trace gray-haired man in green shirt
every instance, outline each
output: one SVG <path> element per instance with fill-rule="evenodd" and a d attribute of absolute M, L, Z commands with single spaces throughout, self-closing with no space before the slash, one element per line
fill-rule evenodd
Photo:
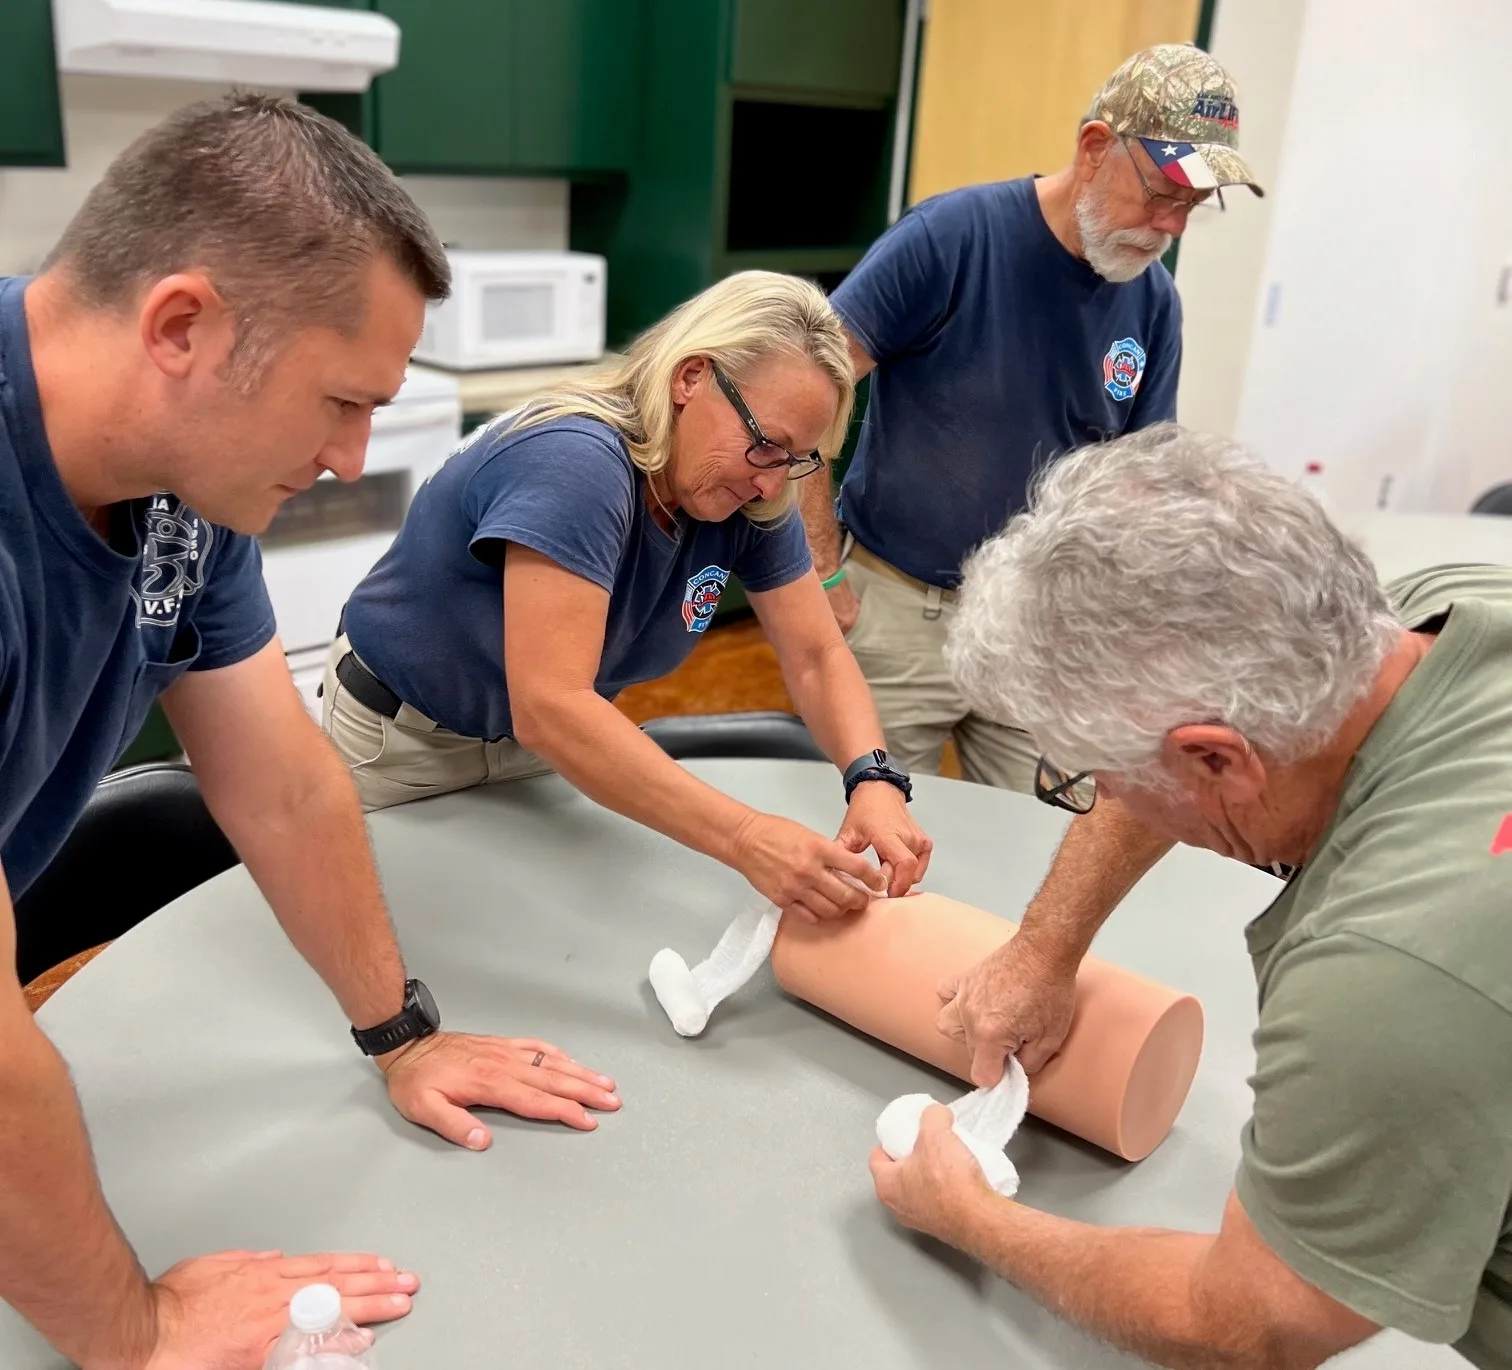
<path fill-rule="evenodd" d="M 1477 1367 L 1512 1370 L 1512 567 L 1440 566 L 1380 589 L 1372 567 L 1308 497 L 1225 442 L 1165 425 L 1080 453 L 1050 469 L 1031 508 L 970 560 L 947 658 L 963 690 L 984 713 L 1016 718 L 1045 750 L 1041 793 L 1056 789 L 1080 810 L 1016 939 L 947 989 L 940 1028 L 969 1042 L 977 1083 L 993 1083 L 1011 1051 L 1033 1072 L 1056 1050 L 1069 1027 L 1076 964 L 1115 903 L 1176 840 L 1284 873 L 1281 896 L 1246 932 L 1259 986 L 1255 1107 L 1219 1234 L 1097 1228 L 1038 1213 L 994 1196 L 936 1109 L 909 1161 L 872 1157 L 878 1195 L 907 1223 L 967 1249 L 1046 1304 L 1098 1334 L 1165 1366 L 1313 1367 L 1386 1327 L 1454 1347 Z"/>

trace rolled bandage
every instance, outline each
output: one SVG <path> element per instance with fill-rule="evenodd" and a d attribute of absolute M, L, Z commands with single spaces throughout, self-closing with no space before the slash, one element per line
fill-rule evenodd
<path fill-rule="evenodd" d="M 781 918 L 781 909 L 759 897 L 728 925 L 709 957 L 690 969 L 681 954 L 667 947 L 655 954 L 649 968 L 649 980 L 658 1000 L 678 1035 L 689 1037 L 701 1035 L 715 1007 L 746 984 L 768 959 Z M 864 883 L 838 870 L 833 872 L 840 880 L 866 890 Z"/>
<path fill-rule="evenodd" d="M 977 1161 L 990 1187 L 1003 1197 L 1012 1197 L 1019 1188 L 1019 1173 L 1003 1151 L 1022 1122 L 1028 1107 L 1029 1095 L 1027 1076 L 1016 1058 L 1009 1057 L 1002 1080 L 993 1088 L 976 1090 L 948 1105 L 955 1119 L 951 1128 Z M 902 1096 L 887 1105 L 877 1119 L 877 1141 L 893 1160 L 902 1160 L 913 1153 L 923 1112 L 937 1101 L 929 1095 L 920 1093 Z"/>

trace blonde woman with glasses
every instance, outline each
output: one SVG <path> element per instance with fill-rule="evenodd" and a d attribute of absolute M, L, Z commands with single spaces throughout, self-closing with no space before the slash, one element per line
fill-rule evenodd
<path fill-rule="evenodd" d="M 932 843 L 908 815 L 909 779 L 889 764 L 876 710 L 815 575 L 796 507 L 794 481 L 821 471 L 842 445 L 855 385 L 842 328 L 819 288 L 773 272 L 746 272 L 727 278 L 686 303 L 634 342 L 623 359 L 482 429 L 418 492 L 396 541 L 348 602 L 324 680 L 324 721 L 369 810 L 483 783 L 556 771 L 596 801 L 733 867 L 766 897 L 803 917 L 830 918 L 859 907 L 866 897 L 834 872 L 903 894 L 924 874 Z M 730 574 L 737 574 L 778 657 L 786 687 L 820 746 L 845 773 L 848 814 L 835 840 L 726 796 L 680 767 L 612 705 L 621 689 L 672 672 L 701 640 Z M 885 869 L 881 877 L 863 854 L 870 848 Z"/>

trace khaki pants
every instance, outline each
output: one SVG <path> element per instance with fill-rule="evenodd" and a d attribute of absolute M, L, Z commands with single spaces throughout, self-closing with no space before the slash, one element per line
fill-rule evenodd
<path fill-rule="evenodd" d="M 956 610 L 956 594 L 926 586 L 867 552 L 848 537 L 844 559 L 848 581 L 860 601 L 860 613 L 846 639 L 870 687 L 890 752 L 910 771 L 938 774 L 944 740 L 953 739 L 966 780 L 1031 794 L 1039 752 L 1026 732 L 972 714 L 949 674 L 942 655 L 947 631 Z"/>
<path fill-rule="evenodd" d="M 344 634 L 331 647 L 324 674 L 322 700 L 323 727 L 352 773 L 365 812 L 468 787 L 548 773 L 551 768 L 533 753 L 508 738 L 493 742 L 466 737 L 441 727 L 405 703 L 392 720 L 358 702 L 336 678 L 335 665 L 350 648 Z"/>

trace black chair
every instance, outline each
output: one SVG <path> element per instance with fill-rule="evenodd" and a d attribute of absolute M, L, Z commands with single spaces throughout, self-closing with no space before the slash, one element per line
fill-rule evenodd
<path fill-rule="evenodd" d="M 1483 493 L 1472 506 L 1470 512 L 1476 514 L 1512 515 L 1512 482 L 1495 486 Z"/>
<path fill-rule="evenodd" d="M 24 984 L 76 954 L 117 937 L 180 895 L 238 863 L 239 858 L 207 809 L 191 768 L 179 763 L 152 763 L 115 772 L 101 781 L 58 855 L 15 903 L 18 978 Z"/>
<path fill-rule="evenodd" d="M 670 716 L 648 721 L 641 728 L 673 758 L 747 757 L 802 760 L 829 761 L 814 741 L 805 724 L 797 716 L 777 711 L 755 711 L 719 714 Z"/>

